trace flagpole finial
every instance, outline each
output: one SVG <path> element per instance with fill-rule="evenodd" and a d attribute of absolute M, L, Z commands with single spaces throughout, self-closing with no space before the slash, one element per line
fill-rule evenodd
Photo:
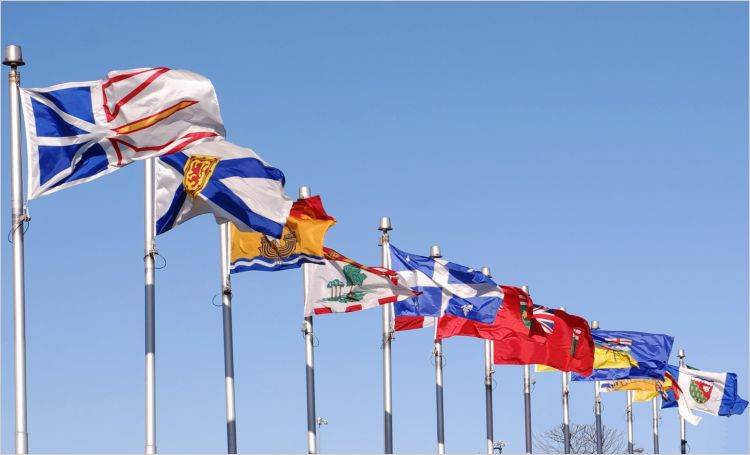
<path fill-rule="evenodd" d="M 433 258 L 438 258 L 442 257 L 440 246 L 436 245 L 432 245 L 430 249 L 430 257 Z"/>
<path fill-rule="evenodd" d="M 487 277 L 490 278 L 492 277 L 491 273 L 490 268 L 486 266 L 481 268 L 481 273 Z"/>
<path fill-rule="evenodd" d="M 678 352 L 678 358 L 683 358 L 685 357 L 685 353 L 684 349 L 679 349 Z"/>
<path fill-rule="evenodd" d="M 22 55 L 21 47 L 17 45 L 6 45 L 6 51 L 5 58 L 3 62 L 4 65 L 15 67 L 16 66 L 21 66 L 25 65 Z"/>
<path fill-rule="evenodd" d="M 383 216 L 385 217 L 381 217 L 379 227 L 378 229 L 384 232 L 389 232 L 387 231 L 392 230 L 390 218 Z"/>
<path fill-rule="evenodd" d="M 524 285 L 521 287 L 523 291 L 527 294 L 530 294 L 529 287 L 526 285 Z"/>
<path fill-rule="evenodd" d="M 311 192 L 309 187 L 307 186 L 300 186 L 299 188 L 298 199 L 305 199 L 310 197 Z"/>
<path fill-rule="evenodd" d="M 566 307 L 560 307 L 559 309 L 562 311 L 566 311 L 565 308 Z"/>
<path fill-rule="evenodd" d="M 591 324 L 591 328 L 594 329 L 599 329 L 599 322 L 596 320 L 592 320 Z"/>

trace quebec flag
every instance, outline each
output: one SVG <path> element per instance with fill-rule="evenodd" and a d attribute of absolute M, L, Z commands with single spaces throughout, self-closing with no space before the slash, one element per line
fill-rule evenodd
<path fill-rule="evenodd" d="M 279 239 L 293 203 L 284 193 L 285 174 L 265 163 L 253 150 L 237 146 L 224 140 L 199 143 L 182 151 L 160 157 L 157 161 L 155 209 L 156 215 L 156 233 L 161 234 L 189 219 L 205 213 L 212 213 L 219 224 L 230 220 L 240 231 L 257 231 Z"/>
<path fill-rule="evenodd" d="M 27 141 L 29 199 L 98 178 L 136 160 L 174 153 L 194 144 L 223 137 L 225 133 L 214 88 L 210 81 L 204 77 L 188 71 L 165 68 L 145 68 L 110 72 L 105 80 L 68 83 L 40 89 L 20 89 Z"/>
<path fill-rule="evenodd" d="M 426 257 L 404 252 L 390 244 L 391 268 L 399 274 L 399 282 L 422 294 L 394 304 L 394 313 L 396 317 L 396 330 L 406 330 L 432 325 L 437 317 L 447 314 L 491 325 L 502 303 L 502 291 L 496 283 L 480 272 L 439 258 Z"/>

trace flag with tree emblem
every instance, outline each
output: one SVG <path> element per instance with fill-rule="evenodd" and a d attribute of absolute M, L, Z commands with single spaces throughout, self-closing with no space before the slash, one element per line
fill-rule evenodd
<path fill-rule="evenodd" d="M 305 316 L 316 314 L 341 313 L 357 311 L 414 297 L 415 293 L 408 287 L 399 284 L 399 278 L 397 272 L 381 267 L 368 267 L 354 261 L 329 248 L 323 248 L 325 261 L 322 265 L 312 264 L 306 268 L 307 278 L 307 288 L 305 294 Z"/>
<path fill-rule="evenodd" d="M 738 394 L 737 374 L 733 373 L 722 372 L 718 373 L 689 368 L 679 368 L 670 364 L 666 369 L 675 379 L 679 388 L 676 394 L 674 389 L 667 392 L 667 396 L 662 403 L 662 408 L 678 407 L 684 404 L 689 409 L 704 412 L 716 416 L 728 416 L 742 414 L 748 405 L 748 401 L 741 398 Z"/>

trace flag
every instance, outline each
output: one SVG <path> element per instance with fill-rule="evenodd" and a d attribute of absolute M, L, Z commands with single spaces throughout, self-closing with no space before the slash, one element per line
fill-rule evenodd
<path fill-rule="evenodd" d="M 591 373 L 593 362 L 593 342 L 588 324 L 585 319 L 569 314 L 562 310 L 555 310 L 540 306 L 535 306 L 528 295 L 524 293 L 518 295 L 525 298 L 505 298 L 495 322 L 514 328 L 510 335 L 494 340 L 494 363 L 519 365 L 536 364 L 546 365 L 560 371 L 571 371 L 586 375 Z M 510 294 L 505 292 L 506 297 Z"/>
<path fill-rule="evenodd" d="M 275 271 L 300 267 L 304 263 L 311 263 L 320 264 L 324 262 L 323 254 L 324 238 L 327 231 L 336 221 L 325 212 L 320 196 L 315 196 L 294 201 L 279 241 L 257 232 L 242 232 L 232 225 L 231 234 L 231 242 L 230 273 L 236 273 L 253 270 L 268 271 Z"/>
<path fill-rule="evenodd" d="M 223 137 L 225 133 L 214 88 L 208 79 L 189 71 L 164 68 L 144 68 L 131 70 L 110 72 L 104 80 L 60 84 L 47 88 L 21 89 L 22 108 L 24 113 L 28 161 L 28 197 L 31 199 L 100 177 L 136 160 L 174 153 L 194 144 Z"/>
<path fill-rule="evenodd" d="M 401 282 L 420 294 L 416 297 L 394 304 L 395 322 L 395 331 L 427 326 L 434 323 L 434 319 L 442 314 L 447 314 L 488 324 L 493 322 L 502 301 L 502 294 L 497 284 L 479 271 L 440 259 L 416 255 L 404 252 L 390 244 L 390 250 L 393 270 L 399 273 Z"/>
<path fill-rule="evenodd" d="M 648 401 L 656 397 L 671 386 L 671 382 L 668 378 L 663 381 L 652 379 L 619 379 L 621 380 L 604 381 L 600 382 L 601 392 L 627 391 L 633 391 L 633 400 L 637 402 Z"/>
<path fill-rule="evenodd" d="M 683 401 L 689 410 L 701 411 L 716 416 L 727 416 L 743 414 L 749 403 L 738 395 L 737 374 L 724 372 L 720 373 L 711 372 L 690 368 L 680 368 L 670 365 L 667 368 L 669 373 L 674 377 L 682 394 L 678 392 L 676 397 L 674 390 L 670 390 L 662 404 L 662 408 L 679 407 Z"/>
<path fill-rule="evenodd" d="M 573 373 L 570 380 L 577 381 L 610 380 L 623 379 L 659 379 L 663 378 L 673 342 L 673 337 L 666 335 L 627 331 L 592 330 L 591 333 L 595 346 L 593 370 L 592 374 L 588 376 L 583 376 Z"/>
<path fill-rule="evenodd" d="M 367 267 L 352 260 L 329 248 L 323 247 L 325 262 L 321 265 L 312 265 L 307 268 L 308 278 L 308 285 L 305 295 L 305 316 L 332 313 L 341 313 L 357 311 L 413 297 L 415 293 L 408 287 L 401 285 L 397 272 L 381 267 Z"/>
<path fill-rule="evenodd" d="M 293 202 L 283 193 L 284 176 L 281 171 L 268 165 L 251 150 L 221 140 L 201 143 L 179 152 L 160 157 L 157 161 L 156 198 L 155 205 L 157 234 L 161 234 L 192 217 L 212 212 L 218 224 L 230 220 L 239 230 L 260 232 L 276 238 L 280 238 Z"/>

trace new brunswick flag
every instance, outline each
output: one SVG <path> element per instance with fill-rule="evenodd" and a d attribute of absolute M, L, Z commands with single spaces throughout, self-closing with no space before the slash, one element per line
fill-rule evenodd
<path fill-rule="evenodd" d="M 266 271 L 274 271 L 297 268 L 304 263 L 324 264 L 323 249 L 325 235 L 329 228 L 335 223 L 335 219 L 327 214 L 323 208 L 320 196 L 314 196 L 294 202 L 280 238 L 277 240 L 256 232 L 241 232 L 232 224 L 231 237 L 230 273 L 236 273 L 253 270 Z"/>

